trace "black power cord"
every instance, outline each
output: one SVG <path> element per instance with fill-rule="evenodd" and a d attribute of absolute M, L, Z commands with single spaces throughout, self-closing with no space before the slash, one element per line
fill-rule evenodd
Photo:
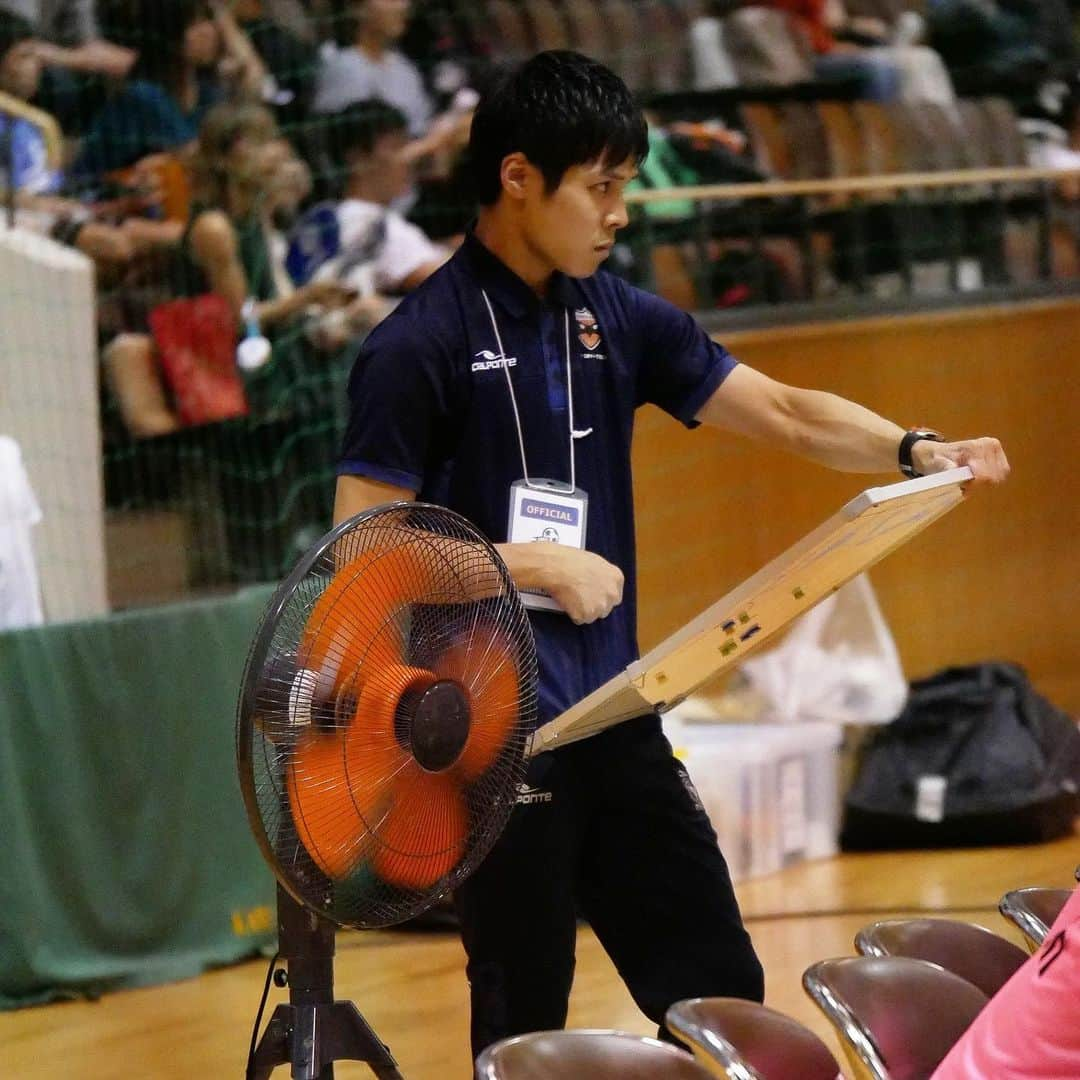
<path fill-rule="evenodd" d="M 269 992 L 271 982 L 274 977 L 275 967 L 280 957 L 276 952 L 270 960 L 262 993 L 252 1032 L 245 1075 L 246 1080 L 254 1080 L 255 1055 L 260 1027 Z"/>

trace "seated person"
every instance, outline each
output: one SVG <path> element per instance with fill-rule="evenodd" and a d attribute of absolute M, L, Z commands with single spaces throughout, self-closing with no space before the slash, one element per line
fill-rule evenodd
<path fill-rule="evenodd" d="M 232 94 L 246 100 L 260 100 L 267 75 L 261 61 L 225 6 L 203 0 L 172 0 L 164 6 L 156 0 L 131 0 L 128 9 L 141 48 L 133 76 L 94 118 L 72 170 L 83 184 L 97 183 L 103 175 L 130 166 L 146 157 L 163 151 L 188 150 L 193 144 L 203 118 L 212 106 Z"/>
<path fill-rule="evenodd" d="M 35 104 L 56 116 L 66 131 L 82 133 L 84 120 L 102 104 L 105 98 L 107 79 L 121 79 L 128 75 L 136 59 L 135 51 L 104 39 L 99 23 L 95 0 L 0 0 L 0 10 L 23 17 L 30 25 L 38 46 L 39 56 L 46 68 Z"/>
<path fill-rule="evenodd" d="M 324 322 L 317 340 L 323 349 L 338 346 L 365 333 L 394 307 L 392 297 L 416 287 L 442 265 L 451 254 L 448 248 L 433 243 L 419 227 L 409 222 L 392 206 L 412 184 L 413 168 L 405 150 L 408 144 L 407 121 L 400 111 L 380 101 L 368 101 L 345 108 L 328 122 L 327 137 L 336 159 L 343 162 L 345 173 L 343 197 L 333 210 L 330 239 L 309 243 L 309 229 L 320 230 L 326 204 L 316 207 L 309 218 L 301 222 L 294 237 L 293 252 L 301 277 L 311 276 L 318 281 L 339 281 L 356 290 L 359 301 Z"/>
<path fill-rule="evenodd" d="M 340 19 L 336 46 L 326 45 L 322 49 L 314 109 L 321 113 L 336 112 L 348 105 L 370 99 L 378 99 L 396 107 L 405 115 L 412 140 L 405 151 L 413 161 L 433 155 L 437 160 L 434 172 L 445 176 L 456 153 L 467 140 L 471 113 L 467 94 L 462 94 L 460 107 L 435 118 L 433 105 L 419 71 L 414 63 L 394 47 L 406 30 L 410 11 L 408 0 L 363 0 L 346 5 L 349 15 Z"/>
<path fill-rule="evenodd" d="M 992 998 L 935 1071 L 931 1080 L 1070 1080 L 1080 1074 L 1080 888 L 1075 889 L 1042 945 Z"/>
<path fill-rule="evenodd" d="M 347 107 L 334 117 L 332 138 L 342 157 L 346 172 L 343 198 L 337 208 L 342 252 L 337 261 L 324 266 L 319 276 L 330 274 L 361 287 L 363 276 L 350 277 L 347 266 L 370 270 L 370 290 L 398 295 L 418 286 L 449 257 L 450 251 L 431 242 L 421 229 L 390 208 L 412 183 L 412 168 L 406 152 L 408 141 L 406 118 L 399 110 L 380 101 L 374 100 Z M 359 257 L 366 250 L 367 258 Z"/>
<path fill-rule="evenodd" d="M 858 93 L 863 99 L 879 101 L 930 101 L 948 105 L 955 100 L 951 82 L 939 56 L 929 48 L 913 45 L 886 45 L 867 45 L 867 29 L 886 34 L 885 27 L 870 27 L 864 22 L 854 24 L 850 22 L 841 0 L 768 0 L 768 5 L 790 13 L 807 36 L 815 55 L 815 74 L 821 78 L 856 78 L 859 84 Z"/>
<path fill-rule="evenodd" d="M 312 45 L 299 38 L 277 22 L 263 0 L 234 0 L 232 12 L 239 26 L 259 55 L 267 71 L 267 82 L 262 96 L 264 103 L 273 109 L 279 124 L 286 126 L 298 124 L 307 119 L 313 99 L 317 66 L 317 53 Z"/>
<path fill-rule="evenodd" d="M 63 182 L 62 170 L 50 163 L 45 131 L 51 128 L 57 141 L 61 140 L 59 128 L 50 115 L 29 109 L 27 117 L 11 117 L 0 110 L 0 142 L 10 139 L 13 167 L 9 181 L 15 190 L 19 225 L 71 244 L 100 264 L 122 264 L 141 252 L 176 241 L 178 234 L 159 222 L 132 220 L 115 223 L 99 218 L 99 210 L 72 199 L 59 197 Z M 0 91 L 25 104 L 34 99 L 40 84 L 43 62 L 29 22 L 0 9 Z"/>
<path fill-rule="evenodd" d="M 273 218 L 277 212 L 305 196 L 306 173 L 278 132 L 271 114 L 262 106 L 222 104 L 211 110 L 203 124 L 193 162 L 196 200 L 179 248 L 172 285 L 173 297 L 194 297 L 210 292 L 224 296 L 234 311 L 238 326 L 245 323 L 263 328 L 276 346 L 272 359 L 252 375 L 247 388 L 254 412 L 263 416 L 289 410 L 293 334 L 289 325 L 311 308 L 334 309 L 356 299 L 353 290 L 335 282 L 314 282 L 294 290 L 283 267 Z M 157 375 L 153 339 L 145 325 L 119 335 L 106 350 L 106 370 L 128 429 L 136 436 L 161 435 L 180 427 Z"/>
<path fill-rule="evenodd" d="M 49 3 L 44 0 L 0 0 L 0 10 L 23 17 L 31 25 L 33 34 L 39 45 L 39 56 L 47 66 L 124 78 L 136 57 L 131 50 L 104 40 L 98 26 L 94 0 L 61 0 Z"/>

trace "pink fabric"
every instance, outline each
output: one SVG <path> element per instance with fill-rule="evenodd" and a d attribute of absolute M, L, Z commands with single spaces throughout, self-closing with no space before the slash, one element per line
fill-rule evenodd
<path fill-rule="evenodd" d="M 984 1009 L 934 1073 L 931 1080 L 1078 1080 L 1080 1076 L 1080 888 L 1069 899 L 1039 951 L 1029 958 Z"/>

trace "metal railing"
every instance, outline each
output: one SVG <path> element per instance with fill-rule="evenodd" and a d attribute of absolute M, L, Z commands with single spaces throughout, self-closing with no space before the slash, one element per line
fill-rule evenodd
<path fill-rule="evenodd" d="M 1020 168 L 1014 167 L 691 186 L 630 191 L 626 197 L 632 216 L 625 249 L 631 253 L 628 275 L 645 287 L 665 292 L 656 272 L 656 251 L 663 248 L 679 253 L 694 295 L 693 307 L 714 324 L 767 325 L 849 314 L 977 303 L 1080 292 L 1080 169 Z M 717 254 L 735 247 L 747 254 L 747 290 L 757 299 L 734 308 L 721 308 L 712 281 Z M 769 248 L 779 239 L 798 250 L 800 277 L 787 300 L 768 299 L 763 278 L 769 267 Z M 938 289 L 920 289 L 918 269 L 932 263 L 941 271 Z M 1028 264 L 1019 278 L 1011 264 L 1015 239 L 1020 241 Z M 891 295 L 884 298 L 878 288 L 884 273 L 895 279 Z"/>

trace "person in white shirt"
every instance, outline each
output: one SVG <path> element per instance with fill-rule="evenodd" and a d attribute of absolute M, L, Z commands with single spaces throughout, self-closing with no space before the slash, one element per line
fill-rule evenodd
<path fill-rule="evenodd" d="M 356 288 L 361 295 L 374 293 L 402 294 L 419 285 L 449 257 L 449 251 L 433 243 L 420 228 L 404 219 L 392 206 L 413 181 L 411 164 L 405 151 L 408 144 L 407 119 L 399 110 L 382 101 L 374 100 L 347 107 L 333 118 L 333 142 L 347 169 L 343 198 L 337 209 L 341 251 L 320 269 L 318 277 L 332 276 Z"/>
<path fill-rule="evenodd" d="M 434 159 L 432 173 L 445 175 L 454 156 L 467 141 L 471 107 L 458 107 L 436 117 L 433 104 L 416 65 L 394 47 L 405 32 L 410 15 L 410 0 L 364 0 L 347 5 L 350 17 L 342 23 L 337 45 L 326 44 L 321 51 L 314 106 L 314 112 L 335 113 L 354 103 L 377 99 L 394 106 L 404 114 L 410 139 L 404 154 L 413 162 L 426 158 Z"/>

